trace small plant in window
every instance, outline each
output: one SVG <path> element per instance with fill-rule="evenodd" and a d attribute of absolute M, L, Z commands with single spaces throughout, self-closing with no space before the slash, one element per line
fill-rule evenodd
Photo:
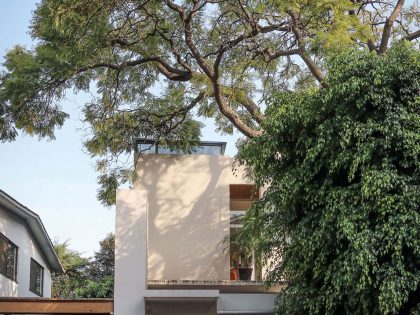
<path fill-rule="evenodd" d="M 224 247 L 224 252 L 230 257 L 231 275 L 231 280 L 251 280 L 253 269 L 253 265 L 254 257 L 252 247 L 248 244 L 242 241 L 240 235 L 241 233 L 239 229 L 231 229 L 230 235 L 226 236 L 223 241 Z"/>

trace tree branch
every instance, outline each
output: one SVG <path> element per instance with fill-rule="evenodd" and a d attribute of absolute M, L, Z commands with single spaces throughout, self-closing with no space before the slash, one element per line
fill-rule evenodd
<path fill-rule="evenodd" d="M 131 67 L 151 62 L 155 62 L 160 73 L 169 79 L 176 81 L 189 81 L 192 77 L 192 72 L 177 69 L 169 65 L 163 58 L 159 57 L 146 57 L 135 60 L 124 62 L 120 64 L 115 64 L 106 62 L 98 63 L 88 66 L 81 67 L 76 70 L 76 73 L 81 73 L 90 70 L 104 67 L 120 71 L 127 67 Z"/>
<path fill-rule="evenodd" d="M 267 55 L 266 56 L 264 52 L 263 54 L 265 58 L 265 61 L 271 61 L 276 59 L 280 57 L 296 55 L 300 54 L 301 50 L 299 49 L 291 49 L 289 50 L 278 50 L 274 52 L 272 52 L 269 50 L 266 51 Z"/>
<path fill-rule="evenodd" d="M 255 24 L 250 32 L 241 34 L 241 35 L 234 39 L 229 41 L 221 46 L 217 53 L 217 55 L 213 65 L 214 78 L 212 78 L 213 83 L 218 85 L 219 72 L 219 68 L 223 55 L 227 50 L 231 49 L 236 46 L 243 41 L 254 37 L 261 33 L 267 33 L 276 30 L 282 31 L 286 31 L 290 30 L 282 24 L 265 26 L 261 26 L 257 24 Z M 236 98 L 239 103 L 244 106 L 254 119 L 259 123 L 263 121 L 265 117 L 261 112 L 259 108 L 252 99 L 245 95 L 244 97 L 240 98 Z M 295 54 L 291 50 L 290 52 L 279 51 L 273 55 L 273 59 L 284 55 Z M 236 125 L 238 121 L 235 122 L 230 119 L 235 119 L 232 115 L 229 119 Z M 223 94 L 218 98 L 223 100 Z M 229 106 L 224 102 L 224 99 L 223 101 L 225 106 Z M 222 88 L 219 86 L 220 90 Z"/>
<path fill-rule="evenodd" d="M 221 86 L 221 88 L 223 92 L 223 96 L 230 97 L 232 98 L 238 103 L 245 107 L 255 121 L 260 124 L 265 118 L 257 104 L 249 97 L 246 95 L 246 91 L 242 89 L 234 88 L 227 86 Z"/>
<path fill-rule="evenodd" d="M 164 0 L 167 6 L 174 11 L 178 12 L 179 15 L 183 24 L 184 30 L 184 35 L 185 41 L 190 51 L 196 60 L 200 67 L 205 73 L 209 78 L 213 77 L 213 73 L 208 65 L 206 61 L 202 56 L 193 42 L 192 37 L 192 31 L 190 21 L 191 23 L 192 15 L 191 13 L 187 18 L 183 9 L 171 0 Z"/>
<path fill-rule="evenodd" d="M 325 81 L 325 77 L 321 70 L 310 57 L 307 53 L 304 46 L 303 40 L 303 36 L 299 28 L 299 17 L 294 11 L 289 11 L 288 13 L 291 17 L 293 21 L 292 26 L 292 31 L 296 37 L 300 51 L 299 55 L 305 63 L 311 72 L 320 84 L 324 87 L 328 87 L 328 83 Z"/>
<path fill-rule="evenodd" d="M 241 118 L 240 115 L 227 104 L 224 98 L 222 88 L 218 80 L 218 66 L 223 54 L 231 45 L 235 46 L 243 40 L 245 39 L 246 35 L 240 36 L 227 44 L 229 45 L 224 48 L 223 46 L 219 52 L 212 70 L 211 69 L 195 45 L 193 39 L 191 25 L 191 20 L 194 14 L 191 14 L 186 17 L 183 9 L 175 4 L 170 0 L 165 0 L 165 2 L 169 8 L 178 12 L 183 23 L 185 41 L 190 51 L 203 71 L 212 81 L 216 101 L 222 114 L 232 122 L 232 124 L 248 137 L 254 137 L 260 135 L 261 131 L 256 130 L 247 125 Z M 258 116 L 258 120 L 262 119 L 258 113 L 259 109 L 254 108 L 250 102 L 246 102 L 245 108 L 246 108 Z M 266 26 L 267 30 L 274 28 L 271 26 Z"/>
<path fill-rule="evenodd" d="M 189 72 L 193 72 L 193 70 L 189 64 L 182 59 L 181 55 L 177 49 L 176 49 L 174 41 L 172 37 L 170 37 L 166 36 L 163 32 L 160 31 L 158 32 L 161 38 L 165 40 L 169 43 L 172 54 L 174 55 L 178 63 Z"/>
<path fill-rule="evenodd" d="M 250 127 L 243 121 L 237 112 L 236 112 L 226 103 L 221 86 L 218 80 L 214 80 L 213 83 L 214 92 L 214 96 L 219 107 L 220 112 L 227 118 L 231 121 L 233 125 L 245 135 L 250 138 L 256 137 L 262 134 L 261 130 L 257 130 Z"/>
<path fill-rule="evenodd" d="M 260 34 L 268 33 L 274 31 L 288 31 L 291 29 L 288 27 L 284 26 L 284 23 L 280 23 L 282 24 L 275 25 L 261 26 L 257 24 L 250 32 L 241 34 L 241 35 L 234 39 L 227 42 L 224 46 L 228 49 L 234 47 L 241 42 L 246 39 L 249 39 L 254 37 Z"/>
<path fill-rule="evenodd" d="M 174 112 L 169 115 L 170 118 L 168 119 L 171 119 L 177 115 L 182 114 L 186 114 L 193 108 L 202 100 L 205 98 L 206 94 L 204 91 L 201 91 L 197 97 L 192 100 L 190 104 Z M 159 118 L 164 118 L 169 116 L 166 114 L 162 114 L 152 113 L 154 114 L 149 114 Z"/>
<path fill-rule="evenodd" d="M 239 100 L 239 103 L 244 106 L 251 115 L 255 120 L 257 123 L 261 124 L 262 122 L 265 118 L 266 117 L 262 114 L 260 109 L 254 101 L 246 95 L 244 97 Z"/>
<path fill-rule="evenodd" d="M 176 128 L 184 121 L 187 116 L 188 112 L 193 108 L 206 96 L 205 92 L 201 91 L 197 97 L 192 100 L 190 104 L 179 111 L 170 118 L 170 122 L 176 115 L 177 114 L 181 114 L 183 115 L 182 119 L 181 119 L 173 125 L 171 126 L 170 130 L 174 130 Z"/>
<path fill-rule="evenodd" d="M 391 31 L 393 26 L 393 24 L 397 17 L 400 13 L 404 4 L 405 0 L 398 0 L 398 1 L 393 11 L 389 17 L 386 20 L 383 31 L 380 45 L 378 50 L 378 54 L 383 54 L 386 52 L 388 45 L 389 39 L 391 35 Z"/>
<path fill-rule="evenodd" d="M 302 58 L 309 69 L 314 76 L 321 85 L 324 88 L 329 86 L 327 82 L 325 81 L 325 77 L 321 70 L 309 56 L 305 51 L 301 51 L 300 56 Z"/>
<path fill-rule="evenodd" d="M 377 51 L 376 47 L 375 46 L 375 45 L 371 39 L 369 39 L 367 43 L 368 48 L 370 52 L 375 51 Z"/>
<path fill-rule="evenodd" d="M 420 37 L 420 30 L 416 31 L 412 33 L 409 34 L 402 39 L 405 39 L 409 41 L 415 40 L 416 39 Z"/>

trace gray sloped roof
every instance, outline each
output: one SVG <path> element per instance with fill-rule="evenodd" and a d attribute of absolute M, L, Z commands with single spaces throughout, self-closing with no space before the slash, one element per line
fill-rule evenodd
<path fill-rule="evenodd" d="M 54 249 L 53 245 L 41 220 L 39 216 L 34 212 L 29 209 L 23 205 L 6 193 L 0 189 L 0 204 L 7 210 L 19 217 L 23 219 L 26 223 L 36 241 L 44 255 L 48 263 L 53 270 L 58 273 L 63 273 L 64 269 Z"/>

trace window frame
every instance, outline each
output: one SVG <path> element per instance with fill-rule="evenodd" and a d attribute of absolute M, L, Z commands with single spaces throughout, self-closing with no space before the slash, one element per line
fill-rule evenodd
<path fill-rule="evenodd" d="M 157 140 L 151 139 L 143 138 L 139 138 L 134 140 L 134 147 L 136 155 L 158 154 L 173 154 L 177 155 L 181 154 L 196 155 L 206 155 L 223 156 L 225 152 L 226 142 L 206 141 L 202 141 L 198 143 L 198 145 L 192 148 L 192 152 L 188 153 L 182 153 L 176 150 L 172 151 L 168 149 L 165 145 L 158 144 Z M 206 153 L 205 150 L 206 147 L 211 147 L 212 150 Z M 217 152 L 213 149 L 217 148 Z M 142 150 L 142 145 L 144 147 Z"/>
<path fill-rule="evenodd" d="M 43 296 L 44 280 L 44 267 L 34 259 L 31 257 L 30 263 L 30 267 L 29 286 L 29 291 L 41 297 Z M 38 269 L 41 271 L 40 280 L 40 290 L 38 293 L 35 287 L 34 289 L 32 286 L 32 271 L 33 271 L 32 267 L 33 265 L 41 269 Z M 36 274 L 33 275 L 36 276 Z"/>
<path fill-rule="evenodd" d="M 7 268 L 5 274 L 0 268 L 0 274 L 13 281 L 17 283 L 17 277 L 18 259 L 18 255 L 19 247 L 6 236 L 2 233 L 0 233 L 0 238 L 1 238 L 9 244 L 13 246 L 15 250 L 15 251 L 14 272 L 12 278 L 11 276 L 7 274 Z M 7 258 L 9 257 L 6 257 L 6 265 L 7 263 Z"/>

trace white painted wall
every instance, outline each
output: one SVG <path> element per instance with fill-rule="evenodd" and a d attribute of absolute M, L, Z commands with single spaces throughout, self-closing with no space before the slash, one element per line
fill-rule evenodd
<path fill-rule="evenodd" d="M 224 280 L 229 279 L 229 261 L 220 243 L 229 232 L 229 185 L 247 183 L 239 171 L 235 176 L 232 172 L 233 159 L 222 156 L 188 155 L 151 155 L 141 156 L 138 160 L 136 169 L 138 178 L 133 190 L 117 190 L 116 209 L 114 305 L 115 315 L 169 314 L 168 312 L 156 313 L 146 307 L 145 299 L 158 297 L 164 303 L 159 306 L 172 305 L 175 309 L 189 301 L 199 301 L 208 290 L 147 290 L 147 280 Z M 225 313 L 272 312 L 276 294 L 219 294 L 217 290 L 209 293 L 219 296 L 216 308 L 209 309 L 207 314 Z M 203 314 L 198 312 L 187 314 Z"/>
<path fill-rule="evenodd" d="M 24 221 L 13 214 L 0 207 L 0 232 L 12 241 L 18 247 L 17 270 L 17 280 L 16 282 L 0 274 L 0 297 L 39 297 L 29 290 L 30 272 L 30 264 L 31 258 L 35 259 L 44 269 L 44 274 L 43 297 L 51 297 L 51 276 L 50 269 L 39 248 L 32 236 Z"/>
<path fill-rule="evenodd" d="M 136 167 L 138 178 L 135 185 L 135 190 L 148 190 L 148 280 L 229 280 L 229 258 L 224 249 L 223 239 L 229 232 L 229 185 L 247 183 L 240 171 L 233 175 L 232 167 L 233 159 L 225 156 L 197 155 L 175 155 L 150 154 L 139 156 Z"/>
<path fill-rule="evenodd" d="M 147 220 L 149 208 L 148 199 L 149 192 L 142 190 L 118 190 L 116 202 L 115 256 L 114 308 L 115 315 L 136 315 L 155 314 L 159 315 L 174 314 L 204 314 L 213 315 L 217 313 L 258 314 L 271 314 L 274 308 L 274 301 L 277 294 L 266 293 L 258 294 L 219 294 L 219 290 L 147 290 Z M 153 305 L 149 304 L 146 308 L 145 299 L 155 299 Z M 218 302 L 209 304 L 208 298 L 215 298 Z"/>
<path fill-rule="evenodd" d="M 114 299 L 114 313 L 117 315 L 145 315 L 145 310 L 144 297 L 147 286 L 147 191 L 134 190 L 117 190 L 116 201 L 115 254 Z"/>

